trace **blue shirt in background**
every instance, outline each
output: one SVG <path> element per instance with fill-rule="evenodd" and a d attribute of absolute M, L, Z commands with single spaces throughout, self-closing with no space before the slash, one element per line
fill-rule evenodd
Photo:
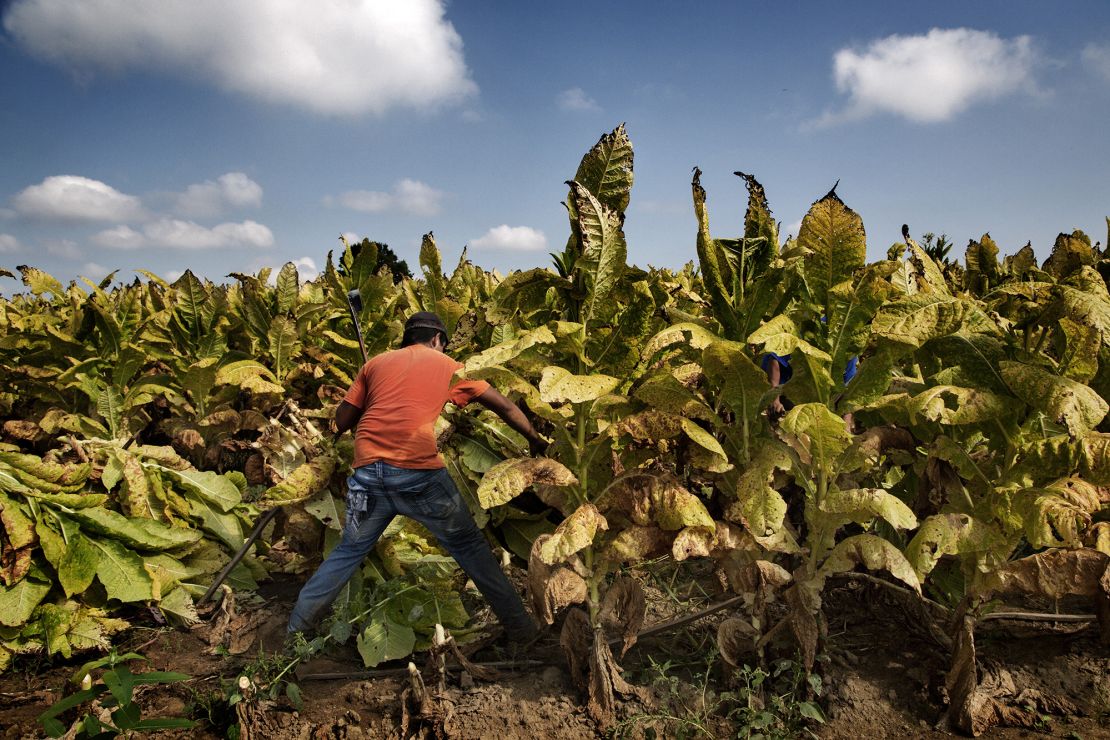
<path fill-rule="evenodd" d="M 766 353 L 761 360 L 761 366 L 765 373 L 769 372 L 772 362 L 777 362 L 780 367 L 780 385 L 783 385 L 792 378 L 793 372 L 790 362 L 791 355 L 780 356 L 774 353 Z M 843 384 L 846 385 L 856 376 L 858 369 L 858 356 L 852 356 L 849 360 L 843 376 Z"/>

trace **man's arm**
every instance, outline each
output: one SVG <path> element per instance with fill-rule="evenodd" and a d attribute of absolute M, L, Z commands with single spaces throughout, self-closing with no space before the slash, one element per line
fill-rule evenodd
<path fill-rule="evenodd" d="M 341 401 L 336 411 L 335 418 L 336 431 L 335 436 L 337 438 L 345 432 L 356 426 L 364 410 L 346 401 Z"/>
<path fill-rule="evenodd" d="M 476 398 L 478 402 L 496 414 L 513 429 L 525 437 L 528 441 L 530 453 L 534 456 L 541 455 L 546 451 L 548 444 L 536 431 L 531 423 L 521 410 L 498 391 L 491 387 Z"/>

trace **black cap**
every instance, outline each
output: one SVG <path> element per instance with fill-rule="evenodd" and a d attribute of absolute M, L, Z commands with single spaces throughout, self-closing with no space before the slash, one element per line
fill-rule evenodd
<path fill-rule="evenodd" d="M 404 328 L 406 332 L 411 329 L 422 328 L 434 329 L 442 332 L 447 336 L 447 329 L 441 318 L 433 312 L 422 311 L 414 314 L 407 319 Z"/>

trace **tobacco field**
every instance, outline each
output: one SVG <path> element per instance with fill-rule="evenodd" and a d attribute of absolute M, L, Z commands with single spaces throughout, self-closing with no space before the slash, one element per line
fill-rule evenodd
<path fill-rule="evenodd" d="M 796 235 L 783 239 L 758 179 L 738 171 L 735 207 L 709 214 L 698 170 L 693 174 L 690 262 L 680 271 L 629 265 L 623 225 L 633 186 L 633 147 L 622 125 L 597 141 L 567 183 L 568 239 L 548 265 L 503 276 L 462 259 L 445 267 L 432 233 L 424 236 L 415 277 L 386 262 L 381 244 L 341 244 L 317 279 L 301 280 L 293 264 L 215 283 L 186 272 L 172 283 L 148 272 L 132 283 L 59 280 L 28 265 L 0 271 L 0 536 L 0 732 L 5 737 L 42 736 L 36 717 L 79 686 L 84 673 L 123 709 L 92 696 L 56 714 L 71 737 L 91 736 L 85 718 L 143 730 L 113 671 L 78 668 L 112 650 L 150 655 L 130 667 L 190 674 L 140 682 L 133 695 L 144 716 L 171 715 L 196 722 L 189 734 L 207 737 L 771 737 L 1017 733 L 1094 738 L 1110 724 L 1110 256 L 1084 232 L 1061 233 L 1043 262 L 1028 244 L 1007 254 L 986 233 L 957 256 L 943 238 L 894 235 L 884 260 L 868 263 L 864 222 L 833 190 L 814 202 Z M 282 649 L 284 620 L 301 583 L 340 537 L 351 435 L 332 440 L 333 412 L 363 361 L 346 298 L 356 288 L 362 297 L 360 323 L 369 355 L 397 346 L 406 316 L 427 309 L 444 317 L 463 371 L 522 403 L 551 445 L 543 458 L 489 411 L 446 408 L 436 432 L 448 470 L 546 633 L 526 655 L 511 655 L 488 632 L 495 622 L 458 567 L 417 524 L 398 519 L 342 595 L 319 635 Z M 912 686 L 851 698 L 863 652 L 910 667 Z M 200 599 L 265 511 L 282 509 L 211 600 Z M 790 357 L 791 379 L 774 388 L 760 362 L 769 353 Z M 1031 683 L 1036 663 L 1056 664 L 1083 680 Z M 866 703 L 899 708 L 866 726 Z"/>

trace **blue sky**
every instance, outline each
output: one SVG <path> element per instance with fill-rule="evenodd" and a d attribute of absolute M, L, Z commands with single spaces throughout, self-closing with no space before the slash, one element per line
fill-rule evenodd
<path fill-rule="evenodd" d="M 602 134 L 624 121 L 636 149 L 636 179 L 626 223 L 630 263 L 676 267 L 696 257 L 689 185 L 692 166 L 703 169 L 714 235 L 735 236 L 741 228 L 746 193 L 734 170 L 752 173 L 763 183 L 784 235 L 795 231 L 807 207 L 839 179 L 838 194 L 864 217 L 871 259 L 882 256 L 908 222 L 914 235 L 946 232 L 960 255 L 968 239 L 989 231 L 1006 254 L 1030 241 L 1043 259 L 1058 232 L 1080 227 L 1103 242 L 1110 208 L 1110 2 L 1084 2 L 642 2 L 541 3 L 417 0 L 160 0 L 0 0 L 0 133 L 6 145 L 0 176 L 0 267 L 31 264 L 65 279 L 143 268 L 172 278 L 187 267 L 212 279 L 295 260 L 311 276 L 343 234 L 387 242 L 414 267 L 421 234 L 433 230 L 449 268 L 466 244 L 475 263 L 502 271 L 544 265 L 564 243 L 569 229 L 561 203 L 579 158 Z"/>

